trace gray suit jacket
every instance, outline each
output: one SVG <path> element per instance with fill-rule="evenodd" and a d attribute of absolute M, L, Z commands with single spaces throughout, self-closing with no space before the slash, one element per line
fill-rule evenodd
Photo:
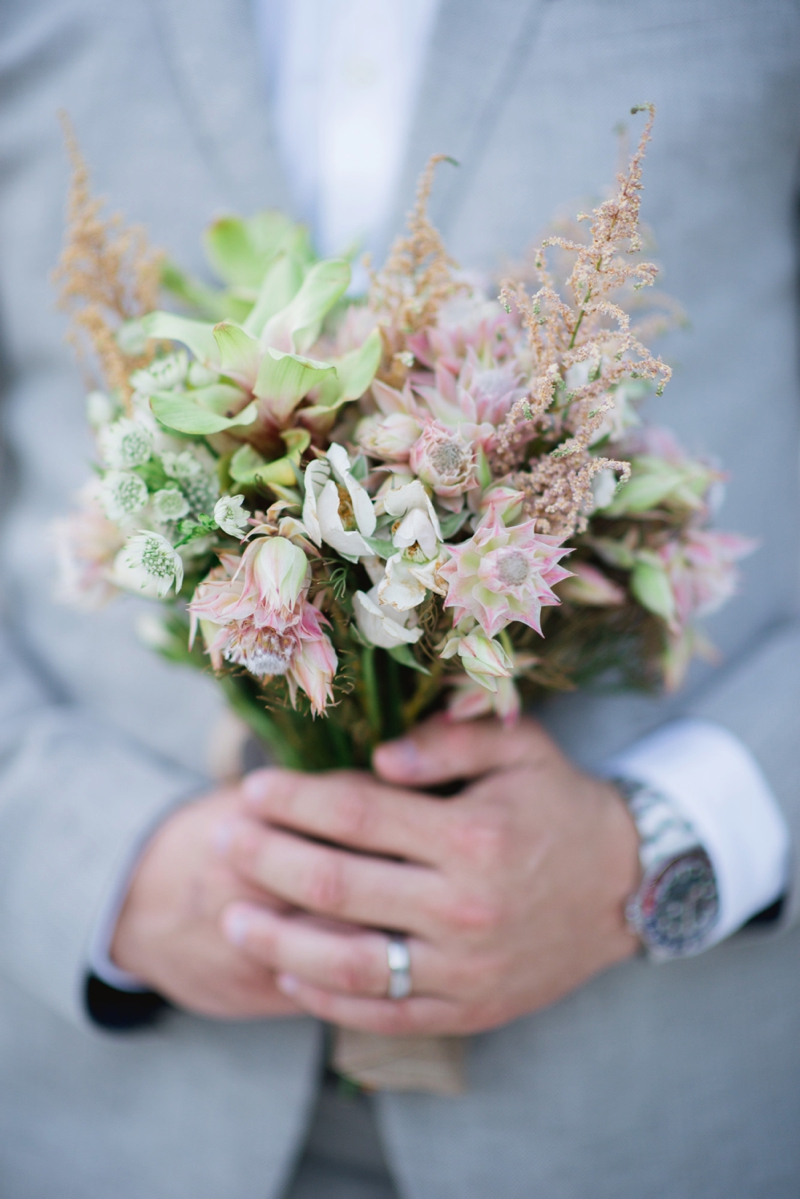
<path fill-rule="evenodd" d="M 67 171 L 55 113 L 69 110 L 100 189 L 184 264 L 199 271 L 199 233 L 212 214 L 286 205 L 247 0 L 6 0 L 0 11 L 0 303 L 4 381 L 4 622 L 0 648 L 0 1193 L 10 1199 L 263 1199 L 280 1194 L 305 1128 L 321 1054 L 320 1028 L 309 1019 L 225 1025 L 174 1012 L 158 1028 L 116 1037 L 90 1026 L 81 1001 L 89 937 L 112 884 L 147 828 L 204 784 L 204 747 L 221 705 L 211 683 L 162 664 L 136 643 L 131 600 L 88 619 L 52 605 L 46 524 L 84 479 L 89 453 L 80 381 L 64 344 L 48 278 L 59 249 Z M 663 348 L 678 369 L 659 410 L 693 448 L 717 453 L 732 473 L 724 523 L 761 538 L 743 591 L 712 629 L 726 657 L 722 669 L 696 672 L 686 693 L 672 700 L 570 697 L 551 704 L 545 716 L 568 750 L 589 765 L 676 713 L 696 713 L 725 723 L 756 752 L 799 840 L 800 628 L 797 623 L 798 443 L 794 231 L 800 119 L 800 11 L 789 0 L 443 0 L 397 203 L 398 222 L 428 153 L 443 149 L 463 164 L 439 179 L 434 208 L 457 258 L 490 267 L 521 250 L 566 199 L 581 205 L 610 180 L 616 152 L 612 129 L 633 103 L 653 99 L 660 109 L 646 172 L 645 217 L 657 229 L 665 286 L 686 305 L 694 327 Z M 657 968 L 637 960 L 609 972 L 544 1012 L 473 1039 L 469 1093 L 458 1099 L 386 1094 L 379 1100 L 381 1127 L 400 1190 L 411 1199 L 696 1199 L 789 1199 L 800 1192 L 800 963 L 796 885 L 779 933 L 744 932 L 700 958 Z"/>

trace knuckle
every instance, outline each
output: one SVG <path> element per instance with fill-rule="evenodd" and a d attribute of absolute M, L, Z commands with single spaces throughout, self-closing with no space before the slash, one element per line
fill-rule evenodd
<path fill-rule="evenodd" d="M 366 948 L 361 946 L 350 946 L 343 957 L 334 965 L 332 981 L 337 990 L 347 993 L 362 994 L 371 992 L 375 986 L 375 966 L 372 956 Z"/>
<path fill-rule="evenodd" d="M 333 804 L 332 814 L 338 835 L 345 841 L 358 843 L 363 840 L 369 826 L 374 806 L 370 801 L 367 790 L 361 782 L 353 778 L 343 780 Z"/>
<path fill-rule="evenodd" d="M 335 915 L 342 913 L 347 905 L 347 888 L 343 864 L 336 854 L 330 853 L 322 853 L 319 860 L 308 876 L 305 889 L 306 898 L 311 908 Z"/>
<path fill-rule="evenodd" d="M 454 848 L 457 854 L 471 866 L 487 871 L 499 868 L 508 860 L 512 837 L 508 810 L 498 804 L 465 811 L 454 825 Z"/>
<path fill-rule="evenodd" d="M 444 922 L 453 931 L 459 933 L 490 933 L 498 931 L 504 923 L 505 913 L 503 902 L 496 896 L 472 890 L 454 893 L 445 905 Z"/>

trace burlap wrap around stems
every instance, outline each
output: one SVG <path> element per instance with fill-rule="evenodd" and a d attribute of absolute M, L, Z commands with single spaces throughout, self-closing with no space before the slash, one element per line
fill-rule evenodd
<path fill-rule="evenodd" d="M 331 1065 L 336 1072 L 371 1090 L 418 1091 L 444 1095 L 455 1095 L 465 1091 L 465 1038 L 454 1036 L 389 1036 L 335 1027 L 332 1040 Z M 238 781 L 249 770 L 269 764 L 262 745 L 254 741 L 248 726 L 231 712 L 225 711 L 219 721 L 210 739 L 208 764 L 212 778 L 227 783 Z"/>

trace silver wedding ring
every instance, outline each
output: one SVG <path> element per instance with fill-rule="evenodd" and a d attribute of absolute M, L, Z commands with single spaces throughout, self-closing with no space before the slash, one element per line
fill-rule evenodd
<path fill-rule="evenodd" d="M 395 937 L 389 939 L 387 943 L 387 958 L 389 971 L 388 998 L 395 1000 L 400 1000 L 409 996 L 412 990 L 410 954 L 407 943 L 404 939 Z"/>

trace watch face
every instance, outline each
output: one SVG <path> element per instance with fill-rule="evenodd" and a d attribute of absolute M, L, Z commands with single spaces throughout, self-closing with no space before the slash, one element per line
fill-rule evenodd
<path fill-rule="evenodd" d="M 714 871 L 707 854 L 700 848 L 669 862 L 650 880 L 646 880 L 639 897 L 635 921 L 640 935 L 651 952 L 658 956 L 676 957 L 700 952 L 716 921 L 719 909 L 719 901 Z"/>

